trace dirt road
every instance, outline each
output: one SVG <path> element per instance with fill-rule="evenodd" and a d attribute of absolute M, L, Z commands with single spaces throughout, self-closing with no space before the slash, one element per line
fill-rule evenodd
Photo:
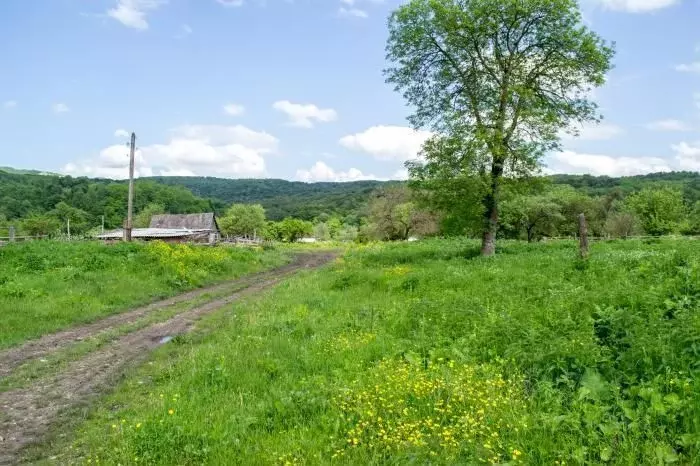
<path fill-rule="evenodd" d="M 224 292 L 229 286 L 231 293 L 180 313 L 162 322 L 151 324 L 120 336 L 110 343 L 70 363 L 57 374 L 38 379 L 28 386 L 0 393 L 0 465 L 20 463 L 22 450 L 30 444 L 39 442 L 52 426 L 61 421 L 63 413 L 70 409 L 86 405 L 97 395 L 108 390 L 126 368 L 136 365 L 145 359 L 150 351 L 170 338 L 190 331 L 199 318 L 244 297 L 253 295 L 273 286 L 299 270 L 318 267 L 332 260 L 337 254 L 327 252 L 299 254 L 292 263 L 274 270 L 249 276 L 236 281 L 198 290 L 127 312 L 105 318 L 91 324 L 51 334 L 0 353 L 0 378 L 8 376 L 20 366 L 37 358 L 43 358 L 65 349 L 78 342 L 97 337 L 104 333 L 138 321 L 150 313 L 177 303 L 184 303 L 212 292 Z"/>

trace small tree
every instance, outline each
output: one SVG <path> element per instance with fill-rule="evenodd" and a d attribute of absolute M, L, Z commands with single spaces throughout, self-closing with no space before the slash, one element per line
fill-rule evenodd
<path fill-rule="evenodd" d="M 141 211 L 134 216 L 133 225 L 136 228 L 146 228 L 150 226 L 152 216 L 166 213 L 165 212 L 165 208 L 163 204 L 157 203 L 150 203 L 144 207 Z"/>
<path fill-rule="evenodd" d="M 415 128 L 427 127 L 435 131 L 439 142 L 426 146 L 424 153 L 428 176 L 435 174 L 440 179 L 464 178 L 480 180 L 482 215 L 482 255 L 495 254 L 495 239 L 499 221 L 499 198 L 501 181 L 505 174 L 520 175 L 535 172 L 544 153 L 558 147 L 559 132 L 575 123 L 598 120 L 596 106 L 589 98 L 591 88 L 602 85 L 611 66 L 613 49 L 584 25 L 576 0 L 409 0 L 390 16 L 387 57 L 391 65 L 386 71 L 387 78 L 415 109 L 410 121 Z"/>
<path fill-rule="evenodd" d="M 660 188 L 647 188 L 628 197 L 625 203 L 628 208 L 636 213 L 645 232 L 651 235 L 663 235 L 677 232 L 681 227 L 681 222 L 685 219 L 686 213 L 682 192 L 676 189 L 665 187 Z"/>
<path fill-rule="evenodd" d="M 304 237 L 312 234 L 313 228 L 313 224 L 310 222 L 290 217 L 288 217 L 277 224 L 278 234 L 282 241 L 295 242 Z"/>
<path fill-rule="evenodd" d="M 636 234 L 639 229 L 639 220 L 634 213 L 627 211 L 613 211 L 607 217 L 604 228 L 605 233 L 615 238 L 627 238 Z"/>
<path fill-rule="evenodd" d="M 222 233 L 227 236 L 239 236 L 252 237 L 255 235 L 261 235 L 266 225 L 265 214 L 265 210 L 261 205 L 243 204 L 233 204 L 226 212 L 226 214 L 218 220 L 219 227 Z"/>
<path fill-rule="evenodd" d="M 556 202 L 552 197 L 545 195 L 539 195 L 537 196 L 518 196 L 509 201 L 503 202 L 503 220 L 504 226 L 509 226 L 513 229 L 519 232 L 524 232 L 528 243 L 544 235 L 548 235 L 553 236 L 556 232 L 557 226 L 564 218 L 561 212 L 561 205 Z"/>
<path fill-rule="evenodd" d="M 32 214 L 21 222 L 22 230 L 31 236 L 37 236 L 52 235 L 60 231 L 61 227 L 61 222 L 53 216 L 47 215 Z"/>
<path fill-rule="evenodd" d="M 369 204 L 369 221 L 372 235 L 383 240 L 406 240 L 413 234 L 421 235 L 434 234 L 437 230 L 437 221 L 434 215 L 418 208 L 411 198 L 411 191 L 404 187 L 391 187 L 375 193 Z"/>
<path fill-rule="evenodd" d="M 327 223 L 319 223 L 314 225 L 313 232 L 314 237 L 318 240 L 326 241 L 331 239 L 330 231 Z"/>

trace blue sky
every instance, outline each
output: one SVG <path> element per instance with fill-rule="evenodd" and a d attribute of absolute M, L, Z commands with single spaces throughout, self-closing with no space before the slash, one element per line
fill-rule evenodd
<path fill-rule="evenodd" d="M 401 178 L 403 161 L 413 157 L 428 134 L 407 128 L 408 107 L 383 79 L 386 18 L 398 0 L 1 0 L 0 5 L 0 135 L 3 144 L 0 165 L 47 170 L 70 174 L 119 178 L 127 176 L 126 133 L 136 131 L 139 145 L 137 168 L 140 175 L 206 175 L 228 177 L 271 177 L 312 181 L 340 181 L 369 178 Z M 584 0 L 581 7 L 590 26 L 605 38 L 617 42 L 616 66 L 605 86 L 594 93 L 606 118 L 601 125 L 584 129 L 578 139 L 564 139 L 564 151 L 547 156 L 547 171 L 620 175 L 679 169 L 700 171 L 700 0 Z"/>

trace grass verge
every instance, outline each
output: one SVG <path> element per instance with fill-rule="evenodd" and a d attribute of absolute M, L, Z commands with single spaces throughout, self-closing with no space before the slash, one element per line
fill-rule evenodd
<path fill-rule="evenodd" d="M 0 248 L 0 349 L 16 345 L 24 341 L 74 325 L 86 323 L 135 306 L 174 295 L 183 291 L 275 267 L 289 261 L 289 255 L 277 250 L 257 250 L 238 248 L 170 245 L 160 242 L 105 245 L 94 242 L 70 243 L 38 241 L 13 244 Z"/>
<path fill-rule="evenodd" d="M 159 349 L 150 363 L 139 369 L 93 412 L 68 443 L 53 445 L 62 464 L 96 462 L 111 464 L 658 464 L 670 463 L 696 464 L 700 458 L 700 248 L 692 241 L 628 241 L 594 244 L 589 262 L 576 261 L 574 243 L 507 244 L 497 258 L 479 259 L 477 245 L 463 240 L 433 241 L 410 244 L 373 245 L 355 249 L 327 269 L 294 277 L 260 299 L 247 301 L 206 319 L 200 332 Z"/>

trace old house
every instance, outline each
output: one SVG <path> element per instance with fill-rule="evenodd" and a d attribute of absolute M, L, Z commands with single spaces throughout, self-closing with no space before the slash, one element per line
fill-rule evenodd
<path fill-rule="evenodd" d="M 197 214 L 173 214 L 153 215 L 149 228 L 133 228 L 132 233 L 132 238 L 145 241 L 154 240 L 160 240 L 168 242 L 193 242 L 213 244 L 220 238 L 220 231 L 214 213 L 201 213 Z M 124 234 L 122 229 L 106 233 L 98 236 L 98 238 L 107 241 L 114 241 L 122 239 Z"/>

